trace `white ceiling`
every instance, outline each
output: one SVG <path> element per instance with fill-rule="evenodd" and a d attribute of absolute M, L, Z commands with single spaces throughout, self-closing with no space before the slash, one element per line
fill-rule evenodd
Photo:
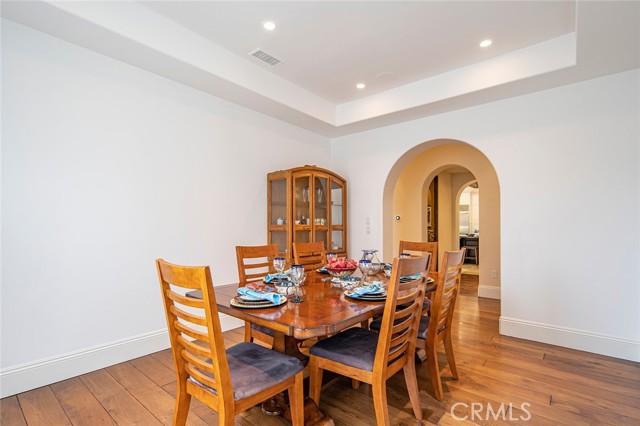
<path fill-rule="evenodd" d="M 147 7 L 234 53 L 243 59 L 257 64 L 269 71 L 331 102 L 341 103 L 443 73 L 572 32 L 575 27 L 575 2 L 398 2 L 190 2 L 154 1 L 142 3 Z M 285 63 L 274 67 L 247 55 L 256 48 L 262 48 Z M 481 49 L 478 44 L 487 37 L 496 41 L 490 48 Z M 267 20 L 277 24 L 276 30 L 269 32 L 260 25 Z M 368 87 L 363 91 L 356 89 L 355 83 L 365 81 Z"/>
<path fill-rule="evenodd" d="M 2 16 L 223 98 L 327 136 L 336 136 L 435 114 L 640 67 L 640 2 L 554 1 L 442 1 L 374 1 L 334 2 L 294 1 L 222 2 L 216 1 L 100 2 L 2 1 Z M 285 62 L 272 67 L 247 54 L 258 47 Z M 261 27 L 264 21 L 273 20 L 278 27 L 271 33 Z M 486 38 L 494 39 L 493 45 L 483 50 L 477 43 Z M 355 82 L 366 82 L 366 90 L 356 90 Z"/>

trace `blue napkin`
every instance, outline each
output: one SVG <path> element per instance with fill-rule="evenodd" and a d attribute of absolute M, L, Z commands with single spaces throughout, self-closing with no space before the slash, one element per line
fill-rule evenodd
<path fill-rule="evenodd" d="M 263 291 L 251 290 L 245 287 L 241 287 L 237 289 L 238 293 L 244 296 L 247 296 L 255 298 L 259 300 L 267 300 L 277 305 L 286 302 L 286 296 L 276 293 Z"/>
<path fill-rule="evenodd" d="M 419 279 L 421 275 L 421 273 L 418 273 L 413 275 L 401 276 L 400 279 L 402 280 L 411 281 Z"/>
<path fill-rule="evenodd" d="M 285 281 L 289 280 L 289 277 L 287 273 L 277 274 L 278 273 L 274 274 L 268 274 L 263 280 L 264 282 L 269 283 L 274 280 L 278 280 L 281 279 Z"/>
<path fill-rule="evenodd" d="M 359 297 L 366 294 L 383 292 L 381 291 L 383 290 L 382 283 L 379 281 L 373 281 L 370 285 L 362 287 L 358 287 L 354 289 L 351 293 L 352 297 L 353 296 Z"/>

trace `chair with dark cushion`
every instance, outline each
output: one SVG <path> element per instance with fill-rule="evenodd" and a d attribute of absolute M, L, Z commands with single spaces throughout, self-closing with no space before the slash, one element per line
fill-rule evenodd
<path fill-rule="evenodd" d="M 173 425 L 185 425 L 192 396 L 219 413 L 219 425 L 231 426 L 235 424 L 235 415 L 283 391 L 288 391 L 293 425 L 303 426 L 303 365 L 297 358 L 282 354 L 250 342 L 244 342 L 225 350 L 215 297 L 209 267 L 189 267 L 174 265 L 158 259 L 156 263 L 165 310 L 177 378 L 177 391 Z M 187 297 L 184 292 L 201 289 L 202 299 Z"/>
<path fill-rule="evenodd" d="M 310 397 L 319 405 L 322 381 L 323 370 L 328 370 L 372 385 L 374 407 L 378 426 L 389 425 L 389 419 L 386 390 L 386 381 L 402 368 L 415 417 L 422 420 L 422 413 L 415 369 L 414 356 L 418 328 L 427 279 L 429 257 L 418 258 L 395 259 L 387 292 L 380 333 L 362 328 L 350 328 L 315 344 L 310 350 Z M 400 276 L 421 274 L 419 279 L 405 283 L 400 283 Z M 404 305 L 404 309 L 395 309 L 400 305 Z"/>
<path fill-rule="evenodd" d="M 239 283 L 242 285 L 252 282 L 261 281 L 268 275 L 276 272 L 273 266 L 273 258 L 278 256 L 277 244 L 271 244 L 260 246 L 236 246 L 236 252 Z M 245 341 L 250 342 L 256 338 L 264 342 L 271 342 L 273 338 L 274 334 L 273 330 L 258 325 L 245 322 Z"/>
<path fill-rule="evenodd" d="M 425 298 L 425 303 L 429 302 L 431 315 L 421 317 L 417 338 L 425 341 L 426 360 L 434 389 L 435 395 L 438 400 L 443 400 L 443 392 L 437 359 L 437 346 L 440 340 L 444 341 L 446 355 L 453 376 L 456 380 L 458 377 L 453 350 L 451 334 L 451 327 L 453 320 L 453 314 L 460 281 L 462 264 L 464 259 L 464 250 L 454 252 L 445 252 L 438 282 L 433 302 Z M 369 328 L 373 330 L 379 330 L 381 326 L 381 321 L 379 317 L 370 323 Z"/>

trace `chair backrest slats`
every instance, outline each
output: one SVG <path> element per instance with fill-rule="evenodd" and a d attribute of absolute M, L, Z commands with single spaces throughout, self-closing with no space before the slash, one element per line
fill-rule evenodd
<path fill-rule="evenodd" d="M 244 283 L 261 280 L 267 275 L 275 272 L 273 265 L 273 259 L 278 256 L 277 244 L 259 246 L 236 246 L 237 264 L 239 282 Z"/>
<path fill-rule="evenodd" d="M 167 298 L 176 303 L 190 307 L 195 308 L 203 309 L 204 305 L 203 300 L 184 296 L 174 292 L 170 290 L 167 290 L 166 295 Z"/>
<path fill-rule="evenodd" d="M 216 391 L 214 399 L 223 405 L 225 401 L 233 401 L 234 399 L 229 370 L 210 271 L 208 267 L 187 267 L 174 265 L 159 259 L 156 262 L 164 303 L 176 372 L 180 383 L 187 381 L 190 377 Z M 188 297 L 183 294 L 194 289 L 202 291 L 202 299 Z M 190 308 L 187 313 L 186 307 Z"/>
<path fill-rule="evenodd" d="M 415 253 L 421 256 L 427 253 L 431 253 L 430 267 L 429 271 L 433 272 L 437 271 L 438 265 L 437 259 L 438 253 L 438 242 L 421 242 L 405 241 L 401 240 L 399 244 L 399 254 L 406 253 L 414 254 Z"/>
<path fill-rule="evenodd" d="M 186 370 L 192 378 L 205 385 L 217 391 L 219 387 L 218 383 L 211 377 L 209 375 L 205 374 L 198 369 L 193 366 L 193 364 L 186 364 Z"/>
<path fill-rule="evenodd" d="M 392 273 L 387 290 L 387 300 L 385 304 L 374 363 L 374 374 L 378 373 L 387 376 L 406 365 L 409 356 L 414 357 L 416 340 L 429 268 L 430 254 L 425 256 L 402 259 L 396 258 L 393 264 Z M 420 278 L 404 283 L 400 283 L 400 277 L 420 273 Z M 402 308 L 396 309 L 400 303 Z"/>
<path fill-rule="evenodd" d="M 176 320 L 174 324 L 175 329 L 181 333 L 193 339 L 203 341 L 207 341 L 208 337 L 207 333 L 204 333 L 188 326 L 183 323 Z"/>
<path fill-rule="evenodd" d="M 206 318 L 187 312 L 181 309 L 174 305 L 170 307 L 172 313 L 177 317 L 190 323 L 202 326 L 206 326 Z"/>
<path fill-rule="evenodd" d="M 212 353 L 204 346 L 202 346 L 193 341 L 186 339 L 182 336 L 178 336 L 179 341 L 181 345 L 185 347 L 188 351 L 196 354 L 202 357 L 207 358 L 212 358 Z"/>
<path fill-rule="evenodd" d="M 185 350 L 183 353 L 184 358 L 193 366 L 204 373 L 208 375 L 213 375 L 213 370 L 214 368 L 213 363 L 199 357 L 190 352 Z M 211 378 L 215 383 L 215 378 L 212 376 Z"/>
<path fill-rule="evenodd" d="M 294 259 L 296 264 L 300 264 L 304 266 L 305 270 L 318 269 L 326 265 L 326 252 L 324 242 L 301 243 L 293 242 Z"/>

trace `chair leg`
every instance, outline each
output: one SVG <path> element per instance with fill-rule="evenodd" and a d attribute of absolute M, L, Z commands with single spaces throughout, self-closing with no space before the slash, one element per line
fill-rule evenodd
<path fill-rule="evenodd" d="M 316 404 L 318 407 L 320 404 L 320 397 L 322 382 L 323 374 L 323 370 L 319 367 L 319 363 L 318 358 L 312 355 L 310 358 L 309 367 L 309 396 Z"/>
<path fill-rule="evenodd" d="M 415 367 L 414 357 L 409 357 L 409 361 L 403 368 L 404 372 L 405 380 L 407 388 L 414 414 L 417 420 L 422 420 L 422 410 L 420 404 L 420 399 L 418 386 L 417 379 L 417 375 Z"/>
<path fill-rule="evenodd" d="M 355 379 L 352 378 L 352 388 L 354 389 L 358 389 L 360 386 L 361 382 L 359 380 Z"/>
<path fill-rule="evenodd" d="M 228 411 L 223 409 L 218 412 L 218 425 L 221 426 L 235 426 L 235 415 L 232 409 Z"/>
<path fill-rule="evenodd" d="M 427 364 L 436 399 L 441 401 L 444 399 L 441 381 L 436 348 L 429 345 L 427 345 Z"/>
<path fill-rule="evenodd" d="M 244 341 L 247 342 L 253 342 L 253 339 L 251 335 L 251 325 L 249 322 L 245 321 L 244 324 Z"/>
<path fill-rule="evenodd" d="M 389 426 L 390 422 L 388 411 L 387 397 L 386 390 L 386 381 L 381 377 L 377 378 L 374 378 L 372 385 L 372 389 L 375 413 L 376 415 L 376 422 L 377 426 Z"/>
<path fill-rule="evenodd" d="M 303 387 L 304 373 L 302 372 L 296 374 L 294 380 L 294 385 L 288 389 L 288 393 L 290 405 L 292 421 L 292 426 L 303 426 L 304 422 L 304 406 Z"/>
<path fill-rule="evenodd" d="M 443 341 L 447 358 L 448 364 L 452 373 L 452 376 L 456 379 L 458 379 L 458 374 L 454 354 L 453 347 L 450 330 L 446 330 Z"/>
<path fill-rule="evenodd" d="M 187 418 L 188 416 L 191 398 L 191 395 L 186 392 L 186 389 L 181 389 L 181 387 L 178 387 L 175 406 L 173 422 L 173 426 L 182 426 L 186 425 Z"/>

